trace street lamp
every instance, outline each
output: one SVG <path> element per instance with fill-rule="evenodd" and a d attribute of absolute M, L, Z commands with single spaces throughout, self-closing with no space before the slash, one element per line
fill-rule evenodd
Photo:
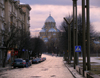
<path fill-rule="evenodd" d="M 69 53 L 68 60 L 70 64 L 72 58 L 71 57 L 71 27 L 70 26 L 73 20 L 74 19 L 69 20 L 71 19 L 67 20 L 65 17 L 64 19 L 68 25 L 68 55 Z"/>

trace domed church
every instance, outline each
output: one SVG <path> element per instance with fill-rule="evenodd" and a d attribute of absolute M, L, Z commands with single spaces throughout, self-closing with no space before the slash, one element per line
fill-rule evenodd
<path fill-rule="evenodd" d="M 58 34 L 61 32 L 57 29 L 56 24 L 56 23 L 54 19 L 51 15 L 51 13 L 46 20 L 44 25 L 41 31 L 40 32 L 40 37 L 44 42 L 48 42 L 50 39 L 55 40 L 57 40 Z"/>

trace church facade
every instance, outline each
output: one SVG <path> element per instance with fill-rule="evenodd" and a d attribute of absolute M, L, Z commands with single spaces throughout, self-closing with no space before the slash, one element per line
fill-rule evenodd
<path fill-rule="evenodd" d="M 49 41 L 50 40 L 54 40 L 54 41 L 58 39 L 58 36 L 60 32 L 61 31 L 57 29 L 55 20 L 54 19 L 51 15 L 49 15 L 44 24 L 44 26 L 43 26 L 41 31 L 40 32 L 40 37 L 45 43 Z"/>

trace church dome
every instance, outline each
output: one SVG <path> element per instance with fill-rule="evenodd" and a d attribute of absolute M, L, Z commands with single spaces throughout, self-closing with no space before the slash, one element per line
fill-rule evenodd
<path fill-rule="evenodd" d="M 55 22 L 54 18 L 50 15 L 49 16 L 46 20 L 45 22 Z"/>
<path fill-rule="evenodd" d="M 39 32 L 47 32 L 45 31 L 47 30 L 43 29 Z"/>
<path fill-rule="evenodd" d="M 45 24 L 42 28 L 43 30 L 45 28 Z"/>
<path fill-rule="evenodd" d="M 57 31 L 53 28 L 52 28 L 47 32 L 55 32 Z"/>

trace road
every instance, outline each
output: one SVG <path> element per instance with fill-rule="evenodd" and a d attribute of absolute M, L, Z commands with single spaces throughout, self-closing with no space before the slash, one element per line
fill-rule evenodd
<path fill-rule="evenodd" d="M 49 55 L 42 55 L 42 57 L 46 57 L 46 61 L 36 64 L 31 64 L 33 65 L 27 68 L 17 68 L 6 71 L 0 72 L 0 78 L 74 78 L 67 68 L 65 66 L 63 62 L 63 58 L 61 57 L 57 57 L 53 56 L 53 57 Z"/>

